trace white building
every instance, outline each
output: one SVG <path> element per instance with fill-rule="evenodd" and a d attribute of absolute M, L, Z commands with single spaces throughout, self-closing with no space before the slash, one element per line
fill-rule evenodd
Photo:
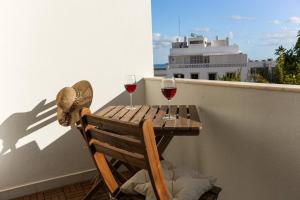
<path fill-rule="evenodd" d="M 167 75 L 173 75 L 178 78 L 204 79 L 215 80 L 226 75 L 231 75 L 240 71 L 241 75 L 241 81 L 246 81 L 248 76 L 247 63 L 247 55 L 241 52 L 238 45 L 234 44 L 230 46 L 228 37 L 224 40 L 219 40 L 217 36 L 215 40 L 210 41 L 205 37 L 192 34 L 190 38 L 184 38 L 184 41 L 177 41 L 172 43 L 172 47 L 170 50 L 169 61 L 169 65 L 167 69 Z"/>
<path fill-rule="evenodd" d="M 254 71 L 255 69 L 262 68 L 269 68 L 269 70 L 271 70 L 275 68 L 276 66 L 276 61 L 270 58 L 266 60 L 250 60 L 249 58 L 247 65 L 249 70 Z"/>

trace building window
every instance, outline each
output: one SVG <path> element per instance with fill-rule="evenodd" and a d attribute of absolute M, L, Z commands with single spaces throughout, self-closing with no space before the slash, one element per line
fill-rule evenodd
<path fill-rule="evenodd" d="M 199 41 L 190 41 L 190 44 L 203 44 L 203 41 L 201 40 L 197 40 Z"/>
<path fill-rule="evenodd" d="M 209 80 L 216 80 L 217 78 L 217 73 L 209 73 L 208 76 Z"/>
<path fill-rule="evenodd" d="M 201 55 L 199 56 L 191 56 L 190 59 L 190 64 L 196 64 L 203 63 L 203 56 Z"/>
<path fill-rule="evenodd" d="M 191 73 L 191 79 L 199 79 L 199 77 L 198 73 Z"/>
<path fill-rule="evenodd" d="M 210 61 L 209 56 L 204 56 L 204 63 L 209 63 Z"/>
<path fill-rule="evenodd" d="M 184 74 L 174 74 L 174 78 L 184 78 Z"/>

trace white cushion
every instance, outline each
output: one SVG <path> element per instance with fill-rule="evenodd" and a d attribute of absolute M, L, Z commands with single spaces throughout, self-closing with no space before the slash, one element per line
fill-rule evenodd
<path fill-rule="evenodd" d="M 166 182 L 168 188 L 173 197 L 173 200 L 198 200 L 200 196 L 210 189 L 214 184 L 216 182 L 216 178 L 209 176 L 204 176 L 200 174 L 196 171 L 183 167 L 177 167 L 169 162 L 165 161 L 160 161 L 163 169 Z M 156 199 L 147 170 L 140 170 L 121 187 L 121 191 L 125 193 L 134 194 L 138 193 L 146 196 L 146 200 L 156 200 Z"/>
<path fill-rule="evenodd" d="M 137 194 L 137 192 L 133 189 L 139 184 L 143 184 L 147 182 L 150 182 L 148 171 L 143 169 L 137 172 L 137 173 L 124 183 L 121 187 L 121 191 L 128 194 Z"/>

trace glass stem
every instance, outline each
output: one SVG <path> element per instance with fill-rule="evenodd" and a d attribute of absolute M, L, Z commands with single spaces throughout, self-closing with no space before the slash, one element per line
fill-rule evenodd
<path fill-rule="evenodd" d="M 170 99 L 168 99 L 168 112 L 169 120 L 171 118 L 170 109 Z"/>
<path fill-rule="evenodd" d="M 130 93 L 130 104 L 131 110 L 133 108 L 132 99 L 132 93 Z"/>

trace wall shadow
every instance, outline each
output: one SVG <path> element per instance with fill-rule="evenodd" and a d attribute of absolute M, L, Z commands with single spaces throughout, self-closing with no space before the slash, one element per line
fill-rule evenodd
<path fill-rule="evenodd" d="M 9 116 L 0 126 L 0 139 L 3 139 L 3 148 L 0 154 L 0 161 L 1 165 L 0 172 L 0 199 L 7 199 L 3 197 L 8 194 L 13 198 L 40 191 L 56 187 L 75 182 L 82 181 L 84 177 L 79 176 L 71 182 L 60 182 L 53 186 L 45 184 L 38 184 L 34 192 L 24 189 L 11 189 L 13 188 L 32 183 L 38 181 L 42 181 L 60 176 L 67 176 L 70 174 L 84 171 L 94 169 L 95 167 L 80 133 L 76 128 L 62 128 L 56 120 L 56 109 L 55 100 L 46 104 L 46 100 L 41 100 L 32 110 L 25 112 L 15 113 Z M 42 131 L 38 134 L 43 134 L 44 129 L 49 128 L 45 126 L 53 126 L 49 131 L 56 129 L 51 129 L 57 127 L 57 131 L 61 131 L 60 135 L 57 139 L 49 138 L 53 142 L 41 150 L 35 140 L 15 149 L 15 145 L 20 138 L 33 134 L 37 131 Z M 129 104 L 129 95 L 125 90 L 113 98 L 103 106 L 98 106 L 94 113 L 109 105 L 125 105 Z M 133 96 L 133 104 L 138 105 L 145 104 L 144 79 L 137 82 L 137 90 Z M 8 154 L 1 155 L 9 149 L 13 149 Z M 97 106 L 97 101 L 92 103 Z"/>
<path fill-rule="evenodd" d="M 12 152 L 16 150 L 15 146 L 18 140 L 23 137 L 32 133 L 42 128 L 55 121 L 56 121 L 56 116 L 46 119 L 56 113 L 55 101 L 52 101 L 46 104 L 46 98 L 37 104 L 31 111 L 25 112 L 15 113 L 9 116 L 0 126 L 0 138 L 2 141 L 2 149 L 0 155 L 8 151 Z M 30 126 L 35 125 L 32 127 Z"/>

